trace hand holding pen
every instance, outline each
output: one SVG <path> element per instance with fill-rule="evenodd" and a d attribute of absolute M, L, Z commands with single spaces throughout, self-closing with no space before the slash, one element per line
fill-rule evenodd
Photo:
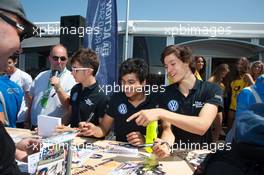
<path fill-rule="evenodd" d="M 171 150 L 172 149 L 168 142 L 164 141 L 161 141 L 163 140 L 157 138 L 156 140 L 155 138 L 154 144 L 152 148 L 154 153 L 161 159 L 165 158 L 170 156 Z"/>
<path fill-rule="evenodd" d="M 72 128 L 68 126 L 62 125 L 60 125 L 56 127 L 56 131 L 57 133 L 70 132 L 79 132 L 79 129 L 77 128 Z"/>
<path fill-rule="evenodd" d="M 92 120 L 92 119 L 94 115 L 94 114 L 92 111 L 86 121 L 87 122 L 81 122 L 79 123 L 80 133 L 79 132 L 78 136 L 93 136 L 95 134 L 95 130 L 96 126 L 92 123 L 89 122 Z"/>
<path fill-rule="evenodd" d="M 79 128 L 83 128 L 87 122 L 88 124 L 92 119 L 94 115 L 94 111 L 93 113 L 92 111 L 85 122 L 80 122 L 79 124 Z"/>

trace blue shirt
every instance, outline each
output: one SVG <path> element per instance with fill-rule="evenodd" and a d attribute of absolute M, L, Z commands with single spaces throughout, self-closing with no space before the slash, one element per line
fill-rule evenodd
<path fill-rule="evenodd" d="M 17 114 L 18 114 L 22 102 L 23 94 L 24 96 L 22 89 L 17 84 L 10 80 L 9 79 L 7 76 L 0 76 L 0 92 L 1 92 L 3 96 L 5 101 L 6 109 L 9 121 L 9 123 L 8 127 L 16 127 Z M 1 101 L 0 102 L 0 112 L 4 112 L 3 105 Z"/>
<path fill-rule="evenodd" d="M 244 88 L 240 93 L 238 96 L 237 101 L 237 112 L 236 116 L 239 116 L 239 113 L 244 112 L 242 111 L 248 110 L 251 105 L 256 103 L 256 102 L 255 98 L 253 94 L 248 88 Z M 257 78 L 256 83 L 252 86 L 258 94 L 260 97 L 263 103 L 264 103 L 264 74 Z"/>
<path fill-rule="evenodd" d="M 237 103 L 236 118 L 239 118 L 241 112 L 248 111 L 251 106 L 256 103 L 256 101 L 255 97 L 249 88 L 247 87 L 248 88 L 244 88 L 239 94 L 237 98 Z M 255 84 L 253 85 L 252 86 L 258 94 L 259 95 L 261 100 L 262 100 L 262 103 L 264 103 L 264 74 L 262 74 L 262 75 L 258 77 Z M 234 137 L 235 130 L 234 125 L 233 126 L 226 136 L 226 142 L 227 142 L 231 143 Z M 236 120 L 235 121 L 236 123 Z"/>

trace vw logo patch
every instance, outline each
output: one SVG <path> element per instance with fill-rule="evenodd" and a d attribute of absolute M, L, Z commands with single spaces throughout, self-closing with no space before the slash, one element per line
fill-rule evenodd
<path fill-rule="evenodd" d="M 170 100 L 168 104 L 168 106 L 169 110 L 174 112 L 177 111 L 177 110 L 179 106 L 177 101 L 175 100 Z"/>
<path fill-rule="evenodd" d="M 77 99 L 78 93 L 76 92 L 72 95 L 71 99 L 72 101 L 76 101 Z"/>
<path fill-rule="evenodd" d="M 126 114 L 127 112 L 127 108 L 126 104 L 121 104 L 118 106 L 118 110 L 120 114 Z"/>

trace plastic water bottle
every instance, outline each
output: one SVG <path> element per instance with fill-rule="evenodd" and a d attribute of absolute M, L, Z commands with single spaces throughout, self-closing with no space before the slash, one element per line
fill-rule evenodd
<path fill-rule="evenodd" d="M 158 132 L 157 134 L 158 130 L 157 131 L 158 127 L 158 121 L 153 121 L 149 123 L 146 128 L 146 134 L 145 143 L 148 144 L 153 144 L 155 139 L 157 138 Z M 150 153 L 154 152 L 153 151 L 151 147 L 145 147 L 146 152 Z"/>

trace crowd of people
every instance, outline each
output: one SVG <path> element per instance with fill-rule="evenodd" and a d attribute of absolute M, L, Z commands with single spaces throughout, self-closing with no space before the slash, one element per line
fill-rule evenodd
<path fill-rule="evenodd" d="M 26 19 L 24 11 L 19 1 L 15 0 L 0 0 L 0 84 L 0 137 L 1 143 L 0 150 L 0 174 L 20 174 L 14 159 L 25 160 L 32 143 L 38 144 L 38 140 L 30 139 L 25 139 L 15 145 L 4 127 L 14 127 L 32 129 L 38 128 L 37 115 L 47 115 L 61 118 L 63 125 L 58 127 L 58 130 L 66 130 L 72 128 L 79 130 L 79 136 L 86 137 L 105 138 L 112 129 L 117 141 L 127 142 L 136 147 L 145 143 L 146 127 L 151 121 L 158 121 L 159 125 L 158 129 L 159 133 L 158 138 L 154 140 L 153 152 L 161 159 L 170 156 L 171 150 L 175 144 L 186 143 L 208 144 L 219 141 L 220 135 L 225 135 L 228 131 L 227 143 L 234 143 L 234 132 L 237 118 L 244 110 L 249 110 L 251 105 L 257 103 L 263 103 L 264 97 L 264 65 L 260 60 L 250 63 L 246 57 L 241 57 L 235 65 L 235 70 L 230 69 L 228 64 L 217 65 L 210 78 L 206 81 L 206 59 L 202 56 L 193 56 L 189 47 L 172 45 L 166 47 L 161 54 L 161 61 L 168 74 L 170 84 L 163 91 L 146 94 L 143 89 L 148 83 L 148 65 L 141 58 L 130 58 L 121 63 L 119 68 L 118 81 L 121 91 L 115 92 L 109 96 L 102 92 L 99 84 L 96 79 L 96 74 L 100 65 L 99 58 L 93 50 L 82 48 L 75 52 L 71 58 L 68 57 L 67 48 L 60 44 L 53 46 L 50 50 L 48 58 L 50 65 L 50 69 L 39 73 L 33 81 L 30 75 L 16 67 L 18 60 L 21 40 L 33 36 L 33 24 Z M 227 121 L 227 131 L 222 128 L 224 119 Z M 226 81 L 231 72 L 232 76 L 230 81 Z M 71 70 L 66 69 L 69 62 Z"/>

